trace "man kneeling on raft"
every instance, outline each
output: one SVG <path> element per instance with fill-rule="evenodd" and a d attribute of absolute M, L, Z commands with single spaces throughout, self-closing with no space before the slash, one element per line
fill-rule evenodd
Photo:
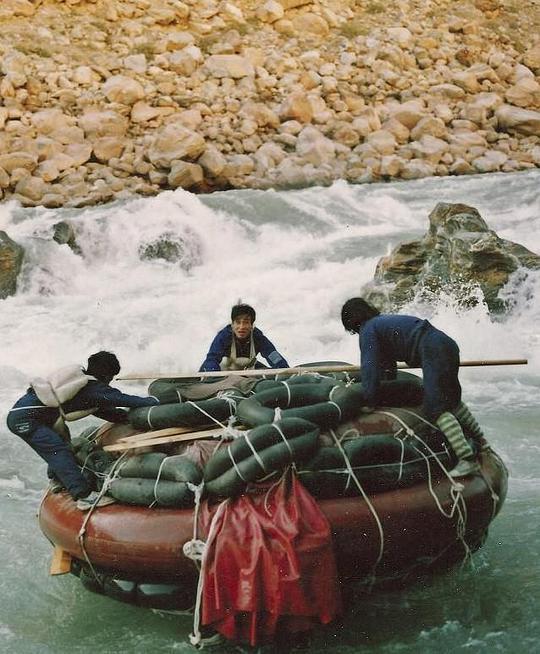
<path fill-rule="evenodd" d="M 127 395 L 109 385 L 112 380 L 120 371 L 120 365 L 115 355 L 109 352 L 101 351 L 90 356 L 86 369 L 76 365 L 63 368 L 50 374 L 47 379 L 33 379 L 25 395 L 20 398 L 9 412 L 7 418 L 7 427 L 30 446 L 48 465 L 48 475 L 51 480 L 51 490 L 66 489 L 81 510 L 113 503 L 114 499 L 93 491 L 78 464 L 70 446 L 70 437 L 65 420 L 70 421 L 93 415 L 112 422 L 126 422 L 126 412 L 117 407 L 131 408 L 152 406 L 160 403 L 156 398 Z"/>
<path fill-rule="evenodd" d="M 288 363 L 262 331 L 254 326 L 256 315 L 255 310 L 249 305 L 240 303 L 232 307 L 231 316 L 231 323 L 219 331 L 212 342 L 205 360 L 199 370 L 203 371 L 240 370 L 252 368 L 264 368 L 265 366 L 256 360 L 259 353 L 265 358 L 271 368 L 289 368 Z"/>
<path fill-rule="evenodd" d="M 359 335 L 361 359 L 361 378 L 365 391 L 366 406 L 375 407 L 383 372 L 396 369 L 397 361 L 403 361 L 414 367 L 422 367 L 424 390 L 423 412 L 427 420 L 433 421 L 446 437 L 458 460 L 456 466 L 448 473 L 452 477 L 460 477 L 479 472 L 480 468 L 472 448 L 466 439 L 461 424 L 468 428 L 476 444 L 480 447 L 485 446 L 485 440 L 481 429 L 467 407 L 461 400 L 461 388 L 458 378 L 460 360 L 458 345 L 448 335 L 432 326 L 428 321 L 413 316 L 393 314 L 382 314 L 373 306 L 361 298 L 351 298 L 343 305 L 341 315 L 343 327 L 351 333 Z"/>

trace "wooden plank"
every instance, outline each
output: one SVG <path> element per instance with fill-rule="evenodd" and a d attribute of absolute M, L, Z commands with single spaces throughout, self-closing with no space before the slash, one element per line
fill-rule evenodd
<path fill-rule="evenodd" d="M 357 372 L 361 369 L 356 365 L 324 365 L 309 367 L 304 366 L 291 368 L 269 369 L 265 368 L 228 371 L 215 371 L 192 373 L 133 373 L 115 378 L 121 380 L 141 380 L 162 378 L 187 379 L 204 379 L 216 377 L 239 376 L 249 377 L 257 376 L 262 378 L 285 374 L 296 374 L 312 372 Z M 489 360 L 480 359 L 476 360 L 468 360 L 459 362 L 461 367 L 516 365 L 524 365 L 528 364 L 528 359 L 503 359 Z M 406 364 L 398 364 L 397 369 L 417 369 Z"/>
<path fill-rule="evenodd" d="M 114 442 L 118 443 L 135 442 L 139 440 L 145 440 L 183 433 L 191 433 L 195 431 L 193 427 L 171 427 L 158 430 L 152 430 L 127 436 L 119 439 Z M 206 426 L 200 426 L 196 431 L 201 431 L 207 428 L 211 428 L 213 425 Z"/>
<path fill-rule="evenodd" d="M 49 573 L 51 575 L 59 575 L 69 573 L 71 569 L 71 563 L 72 557 L 67 551 L 63 550 L 60 546 L 56 545 L 54 548 L 53 555 L 50 566 Z"/>
<path fill-rule="evenodd" d="M 156 438 L 150 438 L 146 440 L 132 442 L 112 444 L 103 447 L 104 451 L 113 452 L 121 452 L 137 448 L 148 447 L 165 444 L 210 438 L 214 438 L 226 431 L 224 428 L 210 430 L 193 432 L 186 433 L 182 432 L 172 435 Z"/>

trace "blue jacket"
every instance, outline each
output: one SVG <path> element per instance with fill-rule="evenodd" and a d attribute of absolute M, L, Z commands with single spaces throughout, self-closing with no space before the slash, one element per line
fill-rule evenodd
<path fill-rule="evenodd" d="M 403 361 L 414 367 L 422 364 L 418 349 L 420 340 L 426 330 L 432 328 L 429 322 L 412 316 L 404 315 L 379 315 L 362 324 L 359 334 L 359 341 L 361 353 L 361 379 L 364 390 L 366 405 L 375 406 L 377 402 L 377 393 L 381 380 L 386 373 L 395 374 L 397 361 Z"/>
<path fill-rule="evenodd" d="M 63 411 L 67 414 L 77 411 L 87 410 L 97 406 L 97 411 L 92 413 L 98 417 L 115 422 L 125 420 L 125 412 L 118 411 L 117 407 L 135 408 L 155 405 L 160 403 L 155 397 L 143 397 L 124 394 L 120 391 L 100 381 L 90 380 L 73 398 L 62 405 Z M 60 416 L 58 408 L 45 406 L 38 398 L 34 390 L 30 387 L 25 394 L 17 401 L 8 414 L 8 425 L 24 421 L 28 423 L 29 427 L 27 434 L 32 432 L 38 425 L 52 426 Z"/>
<path fill-rule="evenodd" d="M 231 325 L 227 325 L 217 333 L 211 344 L 205 360 L 198 371 L 219 371 L 222 358 L 230 356 L 233 334 Z M 289 364 L 277 350 L 270 340 L 258 328 L 254 327 L 253 332 L 254 345 L 256 354 L 261 354 L 266 360 L 271 368 L 288 368 Z M 237 338 L 237 354 L 241 357 L 239 342 Z M 248 352 L 247 356 L 249 356 L 249 338 L 248 341 Z"/>

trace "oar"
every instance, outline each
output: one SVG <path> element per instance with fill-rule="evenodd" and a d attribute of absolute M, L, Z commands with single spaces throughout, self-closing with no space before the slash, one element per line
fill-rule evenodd
<path fill-rule="evenodd" d="M 181 442 L 209 438 L 214 438 L 223 433 L 224 429 L 220 428 L 218 429 L 208 430 L 186 433 L 181 430 L 177 430 L 179 433 L 166 436 L 133 442 L 112 444 L 103 447 L 104 450 L 110 452 L 120 452 L 137 448 L 148 447 L 176 442 Z"/>
<path fill-rule="evenodd" d="M 71 562 L 72 558 L 70 554 L 66 551 L 62 549 L 58 544 L 54 548 L 50 567 L 49 572 L 50 575 L 58 575 L 65 574 L 71 571 Z"/>
<path fill-rule="evenodd" d="M 309 372 L 356 372 L 360 370 L 359 366 L 342 364 L 340 365 L 320 365 L 311 367 L 307 366 L 273 369 L 264 368 L 228 371 L 214 371 L 185 374 L 171 373 L 134 373 L 118 377 L 117 380 L 142 380 L 162 378 L 187 379 L 204 379 L 216 377 L 235 376 L 258 376 L 262 377 Z M 460 362 L 460 367 L 519 365 L 524 365 L 528 364 L 528 359 L 497 359 L 493 360 L 469 360 Z M 398 364 L 398 369 L 413 369 L 418 368 L 405 364 Z"/>

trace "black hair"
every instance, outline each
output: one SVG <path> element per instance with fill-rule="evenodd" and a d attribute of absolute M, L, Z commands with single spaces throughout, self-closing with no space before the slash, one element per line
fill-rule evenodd
<path fill-rule="evenodd" d="M 233 321 L 239 316 L 245 314 L 250 316 L 252 324 L 256 318 L 256 313 L 254 309 L 249 304 L 238 303 L 232 307 L 231 314 L 231 321 Z"/>
<path fill-rule="evenodd" d="M 120 365 L 118 359 L 113 353 L 106 351 L 101 351 L 91 355 L 88 359 L 87 367 L 85 372 L 89 375 L 93 376 L 102 381 L 109 381 L 120 372 Z"/>
<path fill-rule="evenodd" d="M 363 323 L 380 314 L 380 312 L 373 306 L 361 298 L 351 298 L 344 303 L 341 312 L 341 318 L 344 328 L 351 333 L 357 333 Z"/>

